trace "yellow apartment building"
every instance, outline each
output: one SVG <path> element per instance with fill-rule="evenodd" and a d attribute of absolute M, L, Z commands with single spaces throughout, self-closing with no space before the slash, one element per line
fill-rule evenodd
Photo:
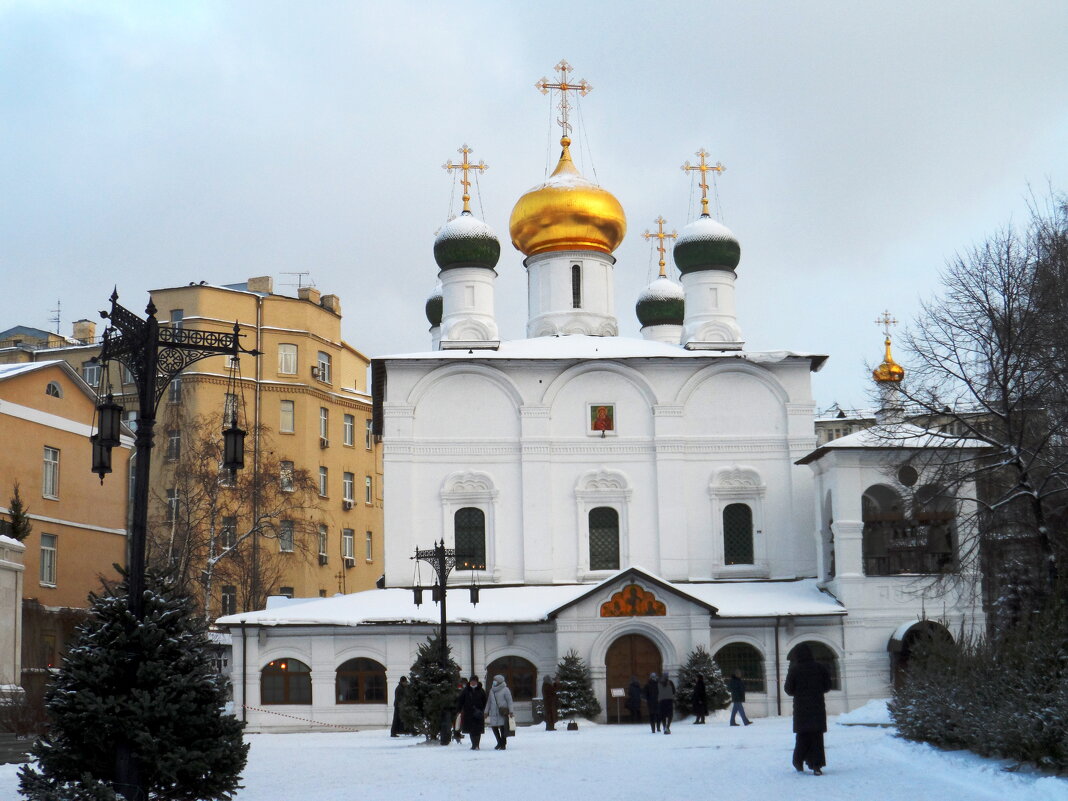
<path fill-rule="evenodd" d="M 88 594 L 119 578 L 113 565 L 126 563 L 126 518 L 129 464 L 133 442 L 128 435 L 112 454 L 115 477 L 102 484 L 92 470 L 90 439 L 96 404 L 96 394 L 65 361 L 56 360 L 0 366 L 0 513 L 2 534 L 10 530 L 10 501 L 17 481 L 22 502 L 33 529 L 25 541 L 23 593 L 24 605 L 23 670 L 42 670 L 55 663 L 78 615 L 68 611 L 88 607 Z"/>

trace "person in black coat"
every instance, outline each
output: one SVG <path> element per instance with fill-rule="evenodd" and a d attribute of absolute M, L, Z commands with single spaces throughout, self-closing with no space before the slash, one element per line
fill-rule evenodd
<path fill-rule="evenodd" d="M 707 691 L 703 675 L 698 674 L 696 682 L 692 692 L 691 709 L 695 717 L 694 724 L 705 724 L 705 718 L 708 712 Z"/>
<path fill-rule="evenodd" d="M 406 728 L 401 717 L 401 706 L 409 688 L 407 676 L 401 676 L 397 687 L 394 692 L 394 711 L 390 735 L 392 737 L 397 737 L 406 732 Z"/>
<path fill-rule="evenodd" d="M 632 675 L 627 690 L 627 696 L 626 707 L 630 716 L 630 723 L 640 723 L 641 719 L 640 710 L 641 712 L 642 688 L 637 677 Z"/>
<path fill-rule="evenodd" d="M 658 679 L 657 674 L 651 673 L 648 681 L 644 687 L 644 695 L 649 712 L 649 718 L 651 730 L 653 733 L 660 731 L 659 706 L 659 700 Z"/>
<path fill-rule="evenodd" d="M 543 680 L 542 688 L 543 710 L 546 727 L 546 731 L 555 731 L 555 725 L 557 721 L 557 688 L 551 675 L 546 674 Z"/>
<path fill-rule="evenodd" d="M 825 666 L 814 661 L 810 648 L 803 643 L 794 650 L 794 660 L 790 666 L 784 687 L 785 692 L 793 698 L 793 730 L 795 734 L 795 747 L 792 760 L 795 770 L 803 772 L 805 763 L 812 769 L 815 775 L 821 775 L 826 762 L 823 736 L 827 729 L 824 695 L 831 689 L 831 680 L 829 672 Z"/>
<path fill-rule="evenodd" d="M 751 725 L 751 722 L 747 717 L 743 706 L 746 696 L 746 689 L 744 680 L 741 675 L 741 672 L 736 670 L 732 676 L 728 683 L 728 689 L 731 695 L 732 705 L 732 709 L 730 719 L 730 725 L 735 726 L 739 725 L 736 721 L 736 717 L 739 713 L 745 726 Z"/>
<path fill-rule="evenodd" d="M 484 711 L 487 699 L 486 691 L 481 685 L 478 676 L 472 676 L 467 686 L 461 691 L 458 702 L 458 708 L 461 719 L 461 730 L 470 736 L 471 742 L 471 750 L 479 750 L 480 739 L 485 730 L 484 717 Z"/>

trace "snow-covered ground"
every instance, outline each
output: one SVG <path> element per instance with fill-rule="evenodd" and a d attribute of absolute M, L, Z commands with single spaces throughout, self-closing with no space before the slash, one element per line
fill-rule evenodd
<path fill-rule="evenodd" d="M 720 712 L 704 727 L 677 721 L 670 736 L 650 733 L 647 726 L 597 726 L 582 722 L 580 732 L 546 732 L 541 728 L 521 728 L 505 753 L 494 751 L 492 733 L 483 738 L 483 750 L 472 752 L 466 745 L 426 745 L 412 738 L 391 739 L 386 731 L 251 735 L 250 759 L 237 801 L 275 801 L 286 798 L 307 801 L 378 801 L 502 799 L 509 801 L 597 801 L 663 801 L 707 798 L 840 801 L 1068 801 L 1068 779 L 1044 776 L 1027 769 L 1006 772 L 1007 762 L 983 759 L 964 752 L 945 752 L 895 738 L 892 728 L 832 723 L 826 737 L 828 766 L 823 777 L 796 774 L 790 763 L 793 737 L 789 718 L 757 719 L 753 726 L 730 728 Z M 17 798 L 16 765 L 0 765 L 0 800 Z M 880 721 L 886 714 L 877 704 L 847 718 L 854 722 Z"/>

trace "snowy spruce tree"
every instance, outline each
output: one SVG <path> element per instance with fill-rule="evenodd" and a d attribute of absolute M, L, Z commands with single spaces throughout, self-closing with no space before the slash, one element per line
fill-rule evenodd
<path fill-rule="evenodd" d="M 139 624 L 128 609 L 125 582 L 99 596 L 92 595 L 88 619 L 80 627 L 45 698 L 50 730 L 32 748 L 34 763 L 20 769 L 20 789 L 29 801 L 113 801 L 120 797 L 162 801 L 211 801 L 231 798 L 237 789 L 249 748 L 242 740 L 242 723 L 221 709 L 227 700 L 227 685 L 212 664 L 205 626 L 186 597 L 174 594 L 171 583 L 150 572 L 146 577 L 144 620 Z M 116 767 L 121 751 L 131 753 L 137 787 L 117 787 Z"/>
<path fill-rule="evenodd" d="M 698 645 L 688 656 L 686 662 L 679 672 L 675 703 L 680 718 L 692 712 L 692 701 L 694 688 L 699 675 L 704 676 L 709 713 L 729 706 L 730 695 L 720 669 L 709 653 L 702 645 Z"/>
<path fill-rule="evenodd" d="M 21 496 L 19 483 L 15 482 L 13 486 L 13 493 L 9 503 L 9 521 L 7 521 L 6 530 L 0 529 L 0 534 L 5 534 L 21 542 L 25 541 L 32 531 L 32 527 L 29 515 Z"/>
<path fill-rule="evenodd" d="M 580 717 L 592 719 L 601 713 L 601 706 L 593 691 L 592 680 L 590 669 L 573 648 L 564 657 L 558 665 L 556 674 L 558 711 L 560 718 L 569 718 Z"/>
<path fill-rule="evenodd" d="M 436 634 L 427 638 L 427 642 L 419 645 L 417 656 L 409 675 L 409 689 L 401 706 L 402 719 L 409 730 L 424 735 L 428 743 L 442 732 L 444 719 L 447 714 L 451 721 L 459 694 L 460 667 L 451 659 L 451 647 L 446 647 L 445 657 L 447 668 L 442 666 L 440 637 Z M 451 723 L 447 729 L 451 734 Z"/>

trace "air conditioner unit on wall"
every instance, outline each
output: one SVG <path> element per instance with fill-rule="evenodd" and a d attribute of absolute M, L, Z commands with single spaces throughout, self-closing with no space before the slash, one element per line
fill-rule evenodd
<path fill-rule="evenodd" d="M 324 449 L 329 447 L 329 440 L 324 437 L 320 437 L 319 444 L 320 448 Z"/>
<path fill-rule="evenodd" d="M 321 553 L 317 556 L 319 556 L 319 562 L 320 566 L 328 564 L 328 555 Z"/>
<path fill-rule="evenodd" d="M 343 500 L 342 505 L 344 510 L 351 510 L 354 505 L 353 501 L 349 500 Z"/>
<path fill-rule="evenodd" d="M 344 563 L 346 568 L 353 568 L 355 565 L 355 559 L 352 557 L 344 557 Z"/>

